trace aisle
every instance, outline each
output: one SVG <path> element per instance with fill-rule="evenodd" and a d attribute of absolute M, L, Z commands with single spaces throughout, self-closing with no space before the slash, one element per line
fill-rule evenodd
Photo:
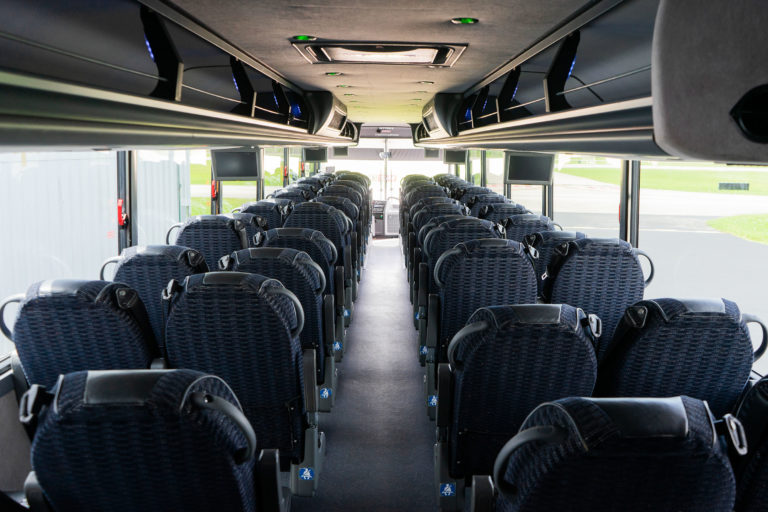
<path fill-rule="evenodd" d="M 411 321 L 411 309 L 398 238 L 374 240 L 370 247 L 367 265 L 355 307 L 355 319 L 348 332 L 350 342 L 341 369 L 339 398 L 333 411 L 321 417 L 321 426 L 327 437 L 328 451 L 318 494 L 313 498 L 293 498 L 293 511 L 342 512 L 422 512 L 436 509 L 431 482 L 433 478 L 432 448 L 434 441 L 434 424 L 427 419 L 422 400 L 421 368 L 416 359 L 416 334 Z"/>

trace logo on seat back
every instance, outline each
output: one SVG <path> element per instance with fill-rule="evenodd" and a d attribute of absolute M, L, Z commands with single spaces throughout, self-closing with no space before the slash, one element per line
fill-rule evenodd
<path fill-rule="evenodd" d="M 333 345 L 333 350 L 336 351 L 341 351 L 342 349 L 342 343 L 339 341 L 335 341 Z"/>
<path fill-rule="evenodd" d="M 301 468 L 299 475 L 299 478 L 306 481 L 309 481 L 314 479 L 314 472 L 312 468 Z"/>
<path fill-rule="evenodd" d="M 328 388 L 321 388 L 320 392 L 320 396 L 322 399 L 326 399 L 330 398 L 331 394 L 332 394 L 332 390 Z"/>
<path fill-rule="evenodd" d="M 448 497 L 455 496 L 456 492 L 455 485 L 454 483 L 442 483 L 440 486 L 440 495 L 444 497 Z"/>
<path fill-rule="evenodd" d="M 438 403 L 438 399 L 437 395 L 430 395 L 427 402 L 429 407 L 436 407 Z"/>

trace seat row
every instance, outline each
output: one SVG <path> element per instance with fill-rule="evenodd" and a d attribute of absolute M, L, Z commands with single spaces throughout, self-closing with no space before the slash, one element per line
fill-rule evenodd
<path fill-rule="evenodd" d="M 503 227 L 472 218 L 466 208 L 446 216 L 440 214 L 477 189 L 468 184 L 447 200 L 446 177 L 437 177 L 444 194 L 433 184 L 414 178 L 416 185 L 404 183 L 401 197 L 419 197 L 410 210 L 406 204 L 400 229 L 414 231 L 405 220 L 411 218 L 419 230 L 415 255 L 424 250 L 427 260 L 410 278 L 420 280 L 414 289 L 421 361 L 426 363 L 425 389 L 428 411 L 437 417 L 437 442 L 435 446 L 435 483 L 441 510 L 463 510 L 464 487 L 476 474 L 491 474 L 510 459 L 498 452 L 538 405 L 575 396 L 634 397 L 691 395 L 709 401 L 703 406 L 717 418 L 734 411 L 747 386 L 753 361 L 763 354 L 766 344 L 765 328 L 755 317 L 741 313 L 732 301 L 678 301 L 671 299 L 642 301 L 647 281 L 637 258 L 641 253 L 620 240 L 587 239 L 585 235 L 545 229 L 524 234 L 520 243 L 503 239 Z M 500 510 L 546 510 L 556 505 L 512 506 L 503 492 L 481 479 L 480 490 L 496 492 L 472 495 L 478 510 L 489 510 L 492 503 Z M 745 324 L 749 321 L 761 324 L 764 338 L 755 353 Z M 643 412 L 636 399 L 588 399 L 596 402 L 615 400 L 617 409 Z M 488 204 L 483 209 L 505 208 L 509 201 Z M 698 361 L 695 369 L 687 368 L 693 358 Z M 607 321 L 585 311 L 604 314 Z M 425 290 L 435 291 L 427 300 Z"/>
<path fill-rule="evenodd" d="M 24 296 L 14 296 L 0 304 L 0 317 L 10 302 L 21 302 L 13 332 L 2 322 L 2 332 L 15 342 L 14 375 L 19 391 L 32 384 L 26 400 L 29 432 L 33 433 L 39 407 L 31 405 L 36 395 L 62 386 L 61 374 L 74 379 L 78 371 L 97 370 L 114 372 L 114 382 L 132 380 L 148 383 L 155 377 L 134 377 L 130 369 L 150 368 L 153 375 L 164 368 L 190 369 L 223 381 L 235 391 L 221 396 L 238 407 L 248 426 L 258 437 L 260 447 L 276 451 L 279 469 L 290 472 L 291 491 L 298 495 L 311 496 L 317 488 L 326 441 L 318 426 L 318 411 L 330 411 L 336 396 L 337 376 L 335 365 L 343 355 L 345 322 L 350 321 L 352 290 L 362 274 L 350 256 L 352 221 L 343 212 L 319 201 L 295 204 L 266 203 L 267 207 L 280 214 L 280 227 L 269 228 L 268 212 L 196 217 L 179 226 L 175 245 L 127 248 L 119 257 L 108 260 L 102 268 L 102 280 L 107 264 L 115 263 L 114 281 L 53 280 L 33 285 Z M 356 220 L 362 234 L 368 229 Z"/>

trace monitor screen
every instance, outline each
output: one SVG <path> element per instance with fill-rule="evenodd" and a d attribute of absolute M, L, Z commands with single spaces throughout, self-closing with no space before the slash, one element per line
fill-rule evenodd
<path fill-rule="evenodd" d="M 231 181 L 254 180 L 260 178 L 260 157 L 258 149 L 246 150 L 211 150 L 213 173 L 214 179 L 218 181 Z"/>
<path fill-rule="evenodd" d="M 443 157 L 443 163 L 448 164 L 465 164 L 466 162 L 467 150 L 449 150 L 445 149 Z"/>
<path fill-rule="evenodd" d="M 526 153 L 506 152 L 505 157 L 505 183 L 518 184 L 526 184 L 549 185 L 552 181 L 554 161 L 555 154 L 540 154 Z"/>
<path fill-rule="evenodd" d="M 424 149 L 424 157 L 428 159 L 436 159 L 440 157 L 440 150 L 438 149 L 432 149 L 426 148 L 428 149 Z"/>
<path fill-rule="evenodd" d="M 333 149 L 333 154 L 334 158 L 341 157 L 348 157 L 349 151 L 348 152 L 348 147 L 336 147 L 334 148 Z"/>
<path fill-rule="evenodd" d="M 327 162 L 328 153 L 327 148 L 323 147 L 321 148 L 303 148 L 303 161 L 308 162 Z"/>

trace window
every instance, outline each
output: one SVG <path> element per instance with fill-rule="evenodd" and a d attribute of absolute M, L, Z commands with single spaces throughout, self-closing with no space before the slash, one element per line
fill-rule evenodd
<path fill-rule="evenodd" d="M 289 149 L 289 183 L 295 182 L 301 175 L 301 167 L 302 148 L 298 147 L 293 147 Z"/>
<path fill-rule="evenodd" d="M 619 210 L 622 161 L 617 159 L 581 155 L 559 154 L 555 160 L 554 185 L 554 220 L 567 231 L 581 231 L 594 238 L 615 238 L 619 236 Z M 513 200 L 525 193 L 529 194 L 531 204 L 523 203 L 537 213 L 541 211 L 541 186 L 526 186 L 527 191 L 517 190 L 518 186 L 513 186 Z"/>
<path fill-rule="evenodd" d="M 264 181 L 264 197 L 268 196 L 283 186 L 283 176 L 282 172 L 283 166 L 283 148 L 279 147 L 267 147 L 264 151 L 263 171 Z"/>
<path fill-rule="evenodd" d="M 503 151 L 488 150 L 490 151 L 486 151 L 486 186 L 496 193 L 504 194 L 504 155 Z"/>
<path fill-rule="evenodd" d="M 470 181 L 475 185 L 480 186 L 482 181 L 482 151 L 478 150 L 471 150 L 468 152 L 469 160 L 469 166 L 468 170 L 471 178 Z"/>
<path fill-rule="evenodd" d="M 135 215 L 136 228 L 138 239 L 133 241 L 135 245 L 165 244 L 165 236 L 171 225 L 186 220 L 190 215 L 192 199 L 190 182 L 192 178 L 190 159 L 191 153 L 208 153 L 203 151 L 155 151 L 143 150 L 136 152 Z M 202 192 L 209 192 L 210 174 L 210 165 L 199 173 L 203 179 L 207 176 L 208 186 L 203 185 Z M 208 198 L 206 214 L 210 212 L 210 202 Z M 199 159 L 205 155 L 197 155 Z M 206 198 L 199 198 L 204 202 Z"/>
<path fill-rule="evenodd" d="M 211 183 L 212 177 L 210 151 L 205 150 L 194 150 L 189 152 L 190 192 L 190 216 L 211 214 Z"/>
<path fill-rule="evenodd" d="M 42 280 L 58 278 L 97 279 L 102 261 L 118 253 L 117 220 L 117 154 L 111 151 L 85 152 L 0 153 L 0 232 L 3 238 L 3 249 L 0 253 L 0 297 L 25 292 L 32 283 Z M 0 334 L 0 354 L 7 353 L 13 345 Z M 4 316 L 9 325 L 13 324 L 16 308 L 9 305 Z"/>

